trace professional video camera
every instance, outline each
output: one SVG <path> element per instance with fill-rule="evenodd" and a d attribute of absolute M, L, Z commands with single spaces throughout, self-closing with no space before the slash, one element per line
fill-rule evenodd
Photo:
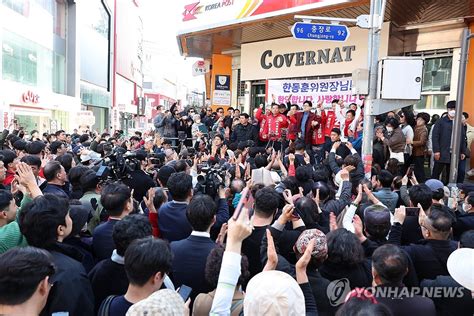
<path fill-rule="evenodd" d="M 138 157 L 139 158 L 136 152 L 131 152 L 121 147 L 117 147 L 112 150 L 110 154 L 106 155 L 102 160 L 102 164 L 99 168 L 96 174 L 102 180 L 121 180 L 126 178 L 130 178 L 130 172 L 134 171 L 140 163 Z"/>
<path fill-rule="evenodd" d="M 196 185 L 194 189 L 194 194 L 206 194 L 214 198 L 217 196 L 219 188 L 224 185 L 225 175 L 226 170 L 223 168 L 201 167 L 201 171 L 205 173 L 205 175 L 199 175 L 197 178 L 198 183 Z"/>

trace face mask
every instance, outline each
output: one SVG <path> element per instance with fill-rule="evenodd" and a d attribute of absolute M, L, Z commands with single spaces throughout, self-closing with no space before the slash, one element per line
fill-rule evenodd
<path fill-rule="evenodd" d="M 454 117 L 456 112 L 455 110 L 450 110 L 449 109 L 448 114 L 450 117 Z"/>
<path fill-rule="evenodd" d="M 388 132 L 392 132 L 393 131 L 393 127 L 386 127 L 386 128 Z"/>
<path fill-rule="evenodd" d="M 462 208 L 464 212 L 469 212 L 470 210 L 471 209 L 469 204 L 465 203 L 462 205 Z"/>

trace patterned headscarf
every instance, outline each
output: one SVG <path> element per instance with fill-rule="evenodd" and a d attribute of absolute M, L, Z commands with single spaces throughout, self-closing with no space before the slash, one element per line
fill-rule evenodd
<path fill-rule="evenodd" d="M 312 239 L 316 239 L 312 253 L 312 257 L 316 259 L 322 259 L 326 258 L 327 254 L 327 244 L 326 237 L 324 233 L 317 229 L 309 229 L 304 231 L 303 231 L 296 241 L 295 247 L 298 254 L 303 255 L 305 251 L 307 246 Z"/>

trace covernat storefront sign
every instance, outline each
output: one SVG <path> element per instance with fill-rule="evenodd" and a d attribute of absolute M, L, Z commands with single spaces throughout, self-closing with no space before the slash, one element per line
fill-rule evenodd
<path fill-rule="evenodd" d="M 299 40 L 292 37 L 246 44 L 241 45 L 241 80 L 254 80 L 309 77 L 344 74 L 350 74 L 354 69 L 367 67 L 367 53 L 368 31 L 353 26 L 350 30 L 350 36 L 345 42 L 338 42 Z M 387 56 L 388 46 L 389 24 L 385 23 L 382 29 L 379 57 Z"/>

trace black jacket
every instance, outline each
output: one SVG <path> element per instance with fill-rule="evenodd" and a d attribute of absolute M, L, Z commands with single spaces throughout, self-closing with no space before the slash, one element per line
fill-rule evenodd
<path fill-rule="evenodd" d="M 236 125 L 231 135 L 231 142 L 245 142 L 249 140 L 251 140 L 255 142 L 256 143 L 258 139 L 258 129 L 254 126 L 249 123 L 245 126 L 241 124 Z"/>
<path fill-rule="evenodd" d="M 372 277 L 370 261 L 366 260 L 360 263 L 352 265 L 349 265 L 331 262 L 326 260 L 323 264 L 319 270 L 322 276 L 327 279 L 333 281 L 345 278 L 349 280 L 349 284 L 351 289 L 358 287 L 370 287 L 372 283 Z"/>
<path fill-rule="evenodd" d="M 81 259 L 80 255 L 68 246 L 57 243 L 55 247 L 50 252 L 57 272 L 50 278 L 54 285 L 51 289 L 47 302 L 41 314 L 39 315 L 47 316 L 60 312 L 68 312 L 70 316 L 94 315 L 94 298 L 90 282 L 83 267 L 79 261 L 73 258 Z"/>
<path fill-rule="evenodd" d="M 455 240 L 458 240 L 465 231 L 472 230 L 474 229 L 474 212 L 461 214 L 460 212 L 456 212 L 456 221 L 453 225 L 453 235 Z"/>
<path fill-rule="evenodd" d="M 436 311 L 434 303 L 431 299 L 417 295 L 413 295 L 402 285 L 380 285 L 375 288 L 375 293 L 374 295 L 378 302 L 388 307 L 393 316 L 419 315 L 428 316 L 436 316 Z"/>
<path fill-rule="evenodd" d="M 188 238 L 178 241 L 173 242 L 169 245 L 173 254 L 172 275 L 173 282 L 176 288 L 177 288 L 184 284 L 192 288 L 191 300 L 193 300 L 199 293 L 208 293 L 214 289 L 207 283 L 205 277 L 205 270 L 207 258 L 210 252 L 216 247 L 216 243 L 208 237 L 204 237 L 191 235 Z"/>
<path fill-rule="evenodd" d="M 412 260 L 419 280 L 428 279 L 433 279 L 440 275 L 449 275 L 447 268 L 447 259 L 452 252 L 457 249 L 457 243 L 450 240 L 437 240 L 423 239 L 416 243 L 405 246 L 401 246 L 408 254 Z M 389 243 L 400 245 L 402 226 L 397 223 L 392 226 L 389 235 Z"/>
<path fill-rule="evenodd" d="M 91 271 L 88 275 L 88 277 L 91 283 L 95 301 L 95 309 L 97 312 L 101 304 L 109 295 L 124 295 L 127 290 L 129 282 L 125 270 L 124 265 L 113 261 L 109 258 L 98 263 Z"/>
<path fill-rule="evenodd" d="M 438 162 L 450 164 L 451 160 L 451 154 L 449 149 L 451 144 L 451 137 L 453 130 L 453 120 L 448 119 L 448 116 L 444 116 L 436 122 L 433 128 L 432 137 L 432 142 L 433 154 L 438 152 L 441 154 Z M 461 139 L 460 154 L 466 154 L 467 149 L 466 136 L 466 130 L 463 128 L 461 128 Z"/>
<path fill-rule="evenodd" d="M 471 294 L 471 291 L 463 287 L 450 276 L 439 276 L 433 280 L 424 280 L 421 284 L 421 288 L 443 288 L 443 290 L 451 290 L 454 295 L 450 297 L 447 295 L 441 295 L 441 297 L 434 297 L 433 300 L 439 316 L 472 316 L 474 309 L 474 300 Z"/>

